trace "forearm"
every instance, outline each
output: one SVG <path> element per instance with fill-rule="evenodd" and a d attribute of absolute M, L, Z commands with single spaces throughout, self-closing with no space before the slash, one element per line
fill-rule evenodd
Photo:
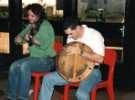
<path fill-rule="evenodd" d="M 25 29 L 24 29 L 19 33 L 18 34 L 15 38 L 15 43 L 20 44 L 26 43 L 26 40 L 24 39 L 26 34 L 29 34 L 31 27 L 30 23 L 29 25 L 27 25 Z"/>
<path fill-rule="evenodd" d="M 29 34 L 32 27 L 31 24 L 28 24 L 19 34 L 18 32 L 18 36 L 23 37 L 26 35 L 24 34 Z"/>
<path fill-rule="evenodd" d="M 85 57 L 90 60 L 96 63 L 102 63 L 103 61 L 103 59 L 104 57 L 93 52 L 91 53 L 84 52 L 83 51 L 82 56 Z"/>

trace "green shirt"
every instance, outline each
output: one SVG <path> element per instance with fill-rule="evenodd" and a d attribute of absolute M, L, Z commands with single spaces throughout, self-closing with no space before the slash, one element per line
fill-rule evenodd
<path fill-rule="evenodd" d="M 40 42 L 40 45 L 38 45 L 34 44 L 29 47 L 30 55 L 30 56 L 35 57 L 49 57 L 47 56 L 52 57 L 53 57 L 57 54 L 56 53 L 53 47 L 55 38 L 54 31 L 52 25 L 46 20 L 44 20 L 41 24 L 37 33 L 36 34 L 35 36 L 34 34 L 34 38 Z M 19 44 L 22 44 L 26 42 L 23 37 L 24 37 L 25 34 L 30 34 L 31 28 L 32 28 L 31 24 L 28 24 L 24 30 L 23 30 L 18 34 L 21 38 L 21 43 Z"/>

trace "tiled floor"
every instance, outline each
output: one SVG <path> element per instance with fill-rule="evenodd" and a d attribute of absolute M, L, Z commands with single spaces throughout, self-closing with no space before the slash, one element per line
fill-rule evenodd
<path fill-rule="evenodd" d="M 135 91 L 130 92 L 132 91 L 123 91 L 115 90 L 116 96 L 116 100 L 135 100 Z M 54 96 L 53 94 L 52 100 L 61 100 L 63 93 L 63 87 L 56 87 L 55 91 L 54 92 Z M 97 98 L 97 100 L 109 100 L 107 95 L 105 91 L 98 91 Z M 6 89 L 7 84 L 7 80 L 5 79 L 1 79 L 0 82 L 0 90 L 1 90 L 5 91 Z M 70 94 L 70 99 L 68 100 L 76 100 L 74 94 L 75 94 L 75 90 L 77 89 L 73 89 L 73 90 Z M 1 98 L 0 96 L 0 100 L 5 100 L 3 99 L 4 97 L 3 95 Z M 33 95 L 31 95 L 30 98 L 30 100 L 33 100 L 33 97 L 32 99 Z"/>

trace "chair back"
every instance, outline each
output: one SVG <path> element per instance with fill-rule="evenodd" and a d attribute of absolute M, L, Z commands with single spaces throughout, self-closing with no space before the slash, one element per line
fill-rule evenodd
<path fill-rule="evenodd" d="M 54 51 L 55 49 L 56 53 L 59 53 L 61 50 L 63 46 L 61 42 L 59 41 L 55 41 L 54 46 Z"/>
<path fill-rule="evenodd" d="M 114 75 L 114 70 L 117 58 L 117 54 L 115 50 L 113 49 L 107 49 L 106 47 L 105 51 L 104 62 L 104 64 L 107 64 L 109 68 L 108 72 L 109 70 L 108 75 L 108 82 L 109 80 L 112 84 L 113 80 L 113 75 L 114 77 L 113 73 Z"/>

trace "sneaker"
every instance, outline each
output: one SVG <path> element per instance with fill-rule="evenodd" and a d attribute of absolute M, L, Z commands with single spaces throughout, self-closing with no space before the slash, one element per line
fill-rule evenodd
<path fill-rule="evenodd" d="M 31 96 L 34 91 L 35 90 L 31 89 L 29 91 L 29 96 Z"/>

